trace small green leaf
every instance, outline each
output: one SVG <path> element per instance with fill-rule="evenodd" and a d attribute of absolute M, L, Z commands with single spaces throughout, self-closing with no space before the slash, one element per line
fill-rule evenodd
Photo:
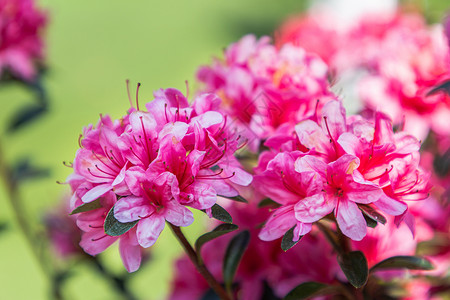
<path fill-rule="evenodd" d="M 238 229 L 238 226 L 233 224 L 221 224 L 211 231 L 202 235 L 196 240 L 195 245 L 195 249 L 198 257 L 198 261 L 202 263 L 201 254 L 201 247 L 206 243 L 216 238 Z"/>
<path fill-rule="evenodd" d="M 333 290 L 327 285 L 322 283 L 316 282 L 306 282 L 299 285 L 289 292 L 283 299 L 284 300 L 295 300 L 308 299 L 313 296 L 324 295 L 329 293 L 327 292 L 332 292 Z"/>
<path fill-rule="evenodd" d="M 248 201 L 246 199 L 239 195 L 237 196 L 231 197 L 220 195 L 218 195 L 218 196 L 229 199 L 235 201 L 244 203 L 248 203 Z"/>
<path fill-rule="evenodd" d="M 366 222 L 367 226 L 371 228 L 375 228 L 378 224 L 377 222 L 363 213 L 363 216 Z"/>
<path fill-rule="evenodd" d="M 378 212 L 372 207 L 368 205 L 359 204 L 358 206 L 365 216 L 366 216 L 375 221 L 384 225 L 386 223 L 386 219 L 383 215 Z"/>
<path fill-rule="evenodd" d="M 371 268 L 371 272 L 379 270 L 394 269 L 400 269 L 421 270 L 431 270 L 434 268 L 430 261 L 425 258 L 417 256 L 395 256 L 386 259 L 380 262 Z"/>
<path fill-rule="evenodd" d="M 93 201 L 88 203 L 84 203 L 73 210 L 70 214 L 71 215 L 77 214 L 79 213 L 91 211 L 102 207 L 101 202 L 100 204 L 100 199 L 97 199 Z"/>
<path fill-rule="evenodd" d="M 267 198 L 263 199 L 260 203 L 259 201 L 258 207 L 260 208 L 265 207 L 277 207 L 281 206 L 280 204 L 276 202 L 269 198 Z"/>
<path fill-rule="evenodd" d="M 294 226 L 285 233 L 282 239 L 281 243 L 281 247 L 283 251 L 287 251 L 288 250 L 294 246 L 300 241 L 303 236 L 300 236 L 299 240 L 295 241 L 293 241 L 294 236 L 294 232 L 295 226 Z"/>
<path fill-rule="evenodd" d="M 211 208 L 211 212 L 213 217 L 218 220 L 227 223 L 232 223 L 233 221 L 231 216 L 224 208 L 217 204 L 214 204 Z"/>
<path fill-rule="evenodd" d="M 245 251 L 248 246 L 250 239 L 250 232 L 246 230 L 239 233 L 235 235 L 228 245 L 225 255 L 224 259 L 223 268 L 223 277 L 226 289 L 230 290 L 233 283 L 234 277 L 241 259 Z"/>
<path fill-rule="evenodd" d="M 366 283 L 368 278 L 368 266 L 367 261 L 364 255 L 361 251 L 355 251 L 347 253 L 338 256 L 338 262 L 342 270 L 346 277 L 349 281 L 355 288 L 359 288 L 363 287 Z"/>
<path fill-rule="evenodd" d="M 450 95 L 450 80 L 448 80 L 443 82 L 442 82 L 430 90 L 426 95 L 427 96 L 429 96 L 437 93 L 441 91 L 449 95 Z"/>
<path fill-rule="evenodd" d="M 104 230 L 107 235 L 112 236 L 119 236 L 125 233 L 135 226 L 139 221 L 139 220 L 134 221 L 132 222 L 122 223 L 117 220 L 114 216 L 114 207 L 112 207 L 108 213 L 104 223 Z"/>

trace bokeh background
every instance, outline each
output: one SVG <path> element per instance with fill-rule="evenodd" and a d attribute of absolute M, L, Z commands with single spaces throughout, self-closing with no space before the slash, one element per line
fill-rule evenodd
<path fill-rule="evenodd" d="M 29 156 L 34 164 L 51 170 L 48 177 L 24 183 L 20 190 L 26 209 L 26 218 L 40 231 L 45 212 L 57 207 L 68 192 L 68 186 L 55 184 L 57 180 L 62 181 L 71 173 L 71 169 L 64 167 L 62 161 L 72 161 L 78 145 L 78 138 L 83 126 L 97 121 L 100 113 L 108 114 L 117 119 L 129 108 L 125 80 L 130 78 L 133 91 L 137 82 L 141 82 L 140 103 L 151 101 L 153 91 L 160 88 L 175 87 L 185 91 L 185 79 L 189 82 L 191 94 L 195 91 L 194 75 L 197 67 L 202 64 L 210 63 L 212 56 L 221 56 L 222 49 L 246 33 L 265 34 L 270 35 L 286 16 L 301 11 L 308 5 L 307 1 L 284 0 L 208 1 L 197 0 L 183 1 L 178 0 L 154 1 L 135 0 L 129 1 L 84 0 L 74 1 L 52 0 L 39 0 L 37 4 L 48 12 L 49 22 L 46 33 L 48 70 L 44 77 L 44 84 L 48 91 L 50 102 L 50 111 L 37 121 L 12 135 L 5 133 L 11 115 L 28 103 L 32 104 L 31 94 L 17 85 L 0 88 L 0 132 L 6 157 L 11 164 Z M 3 186 L 0 186 L 0 224 L 7 229 L 0 231 L 0 299 L 48 299 L 50 286 L 14 220 Z M 151 249 L 152 260 L 143 266 L 131 279 L 131 286 L 142 299 L 164 299 L 170 284 L 173 258 L 182 250 L 166 229 L 161 238 Z M 115 290 L 86 263 L 78 263 L 72 266 L 72 277 L 64 284 L 64 293 L 67 299 L 119 299 Z M 441 0 L 430 1 L 412 1 L 423 8 L 428 19 L 438 22 L 450 8 L 450 2 Z M 124 271 L 117 249 L 112 248 L 100 258 L 117 274 Z M 192 239 L 202 233 L 202 217 L 185 231 Z"/>

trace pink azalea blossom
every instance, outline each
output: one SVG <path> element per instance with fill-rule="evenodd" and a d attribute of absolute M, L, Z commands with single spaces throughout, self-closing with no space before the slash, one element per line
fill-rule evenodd
<path fill-rule="evenodd" d="M 227 126 L 227 117 L 213 109 L 221 100 L 212 94 L 200 94 L 190 106 L 183 93 L 173 89 L 155 91 L 155 99 L 147 104 L 142 111 L 138 107 L 129 109 L 128 114 L 119 120 L 112 121 L 108 116 L 102 117 L 96 126 L 91 125 L 85 128 L 73 165 L 74 172 L 68 179 L 73 191 L 72 208 L 101 199 L 102 208 L 77 214 L 77 224 L 85 233 L 80 244 L 86 252 L 93 255 L 100 253 L 116 240 L 121 239 L 121 252 L 124 263 L 128 270 L 137 270 L 141 259 L 136 249 L 149 247 L 153 245 L 168 222 L 176 226 L 189 226 L 193 221 L 193 214 L 187 207 L 204 210 L 208 213 L 217 200 L 218 195 L 230 197 L 239 195 L 236 187 L 249 185 L 253 177 L 242 169 L 234 154 L 242 145 L 241 139 L 231 127 Z M 112 206 L 114 210 L 114 217 L 118 223 L 137 223 L 129 231 L 119 237 L 108 236 L 103 233 L 103 225 L 106 215 Z"/>
<path fill-rule="evenodd" d="M 446 135 L 450 133 L 446 121 L 450 114 L 450 96 L 441 89 L 435 89 L 450 80 L 450 46 L 444 32 L 448 27 L 448 22 L 443 26 L 436 25 L 428 26 L 422 15 L 410 13 L 389 13 L 369 12 L 341 27 L 343 19 L 331 10 L 313 10 L 304 15 L 291 18 L 282 26 L 277 35 L 277 45 L 281 47 L 290 43 L 303 47 L 308 51 L 316 53 L 329 64 L 331 71 L 335 76 L 336 80 L 344 82 L 347 77 L 353 78 L 351 87 L 346 86 L 345 92 L 355 88 L 357 100 L 363 101 L 366 109 L 382 111 L 390 117 L 396 125 L 404 124 L 405 131 L 424 141 L 430 129 L 440 134 Z"/>
<path fill-rule="evenodd" d="M 104 224 L 107 214 L 117 201 L 117 195 L 110 191 L 99 198 L 100 207 L 96 209 L 74 215 L 76 219 L 76 223 L 78 227 L 82 232 L 80 244 L 81 248 L 87 253 L 94 256 L 102 252 L 119 239 L 119 251 L 124 265 L 128 272 L 134 272 L 139 268 L 142 258 L 142 250 L 138 243 L 136 235 L 136 228 L 132 229 L 120 237 L 106 235 L 104 229 Z M 90 189 L 86 188 L 92 184 L 88 182 L 84 182 L 77 176 L 72 176 L 67 180 L 74 192 L 70 202 L 71 210 L 83 204 L 82 197 L 84 193 Z"/>
<path fill-rule="evenodd" d="M 257 180 L 263 183 L 256 186 L 261 192 L 281 205 L 269 219 L 261 233 L 261 238 L 265 239 L 266 232 L 277 232 L 270 239 L 278 238 L 291 228 L 297 224 L 294 239 L 298 239 L 300 230 L 303 234 L 311 230 L 311 225 L 333 211 L 340 229 L 346 235 L 355 240 L 361 240 L 367 233 L 367 224 L 358 205 L 367 205 L 393 216 L 397 216 L 397 224 L 404 220 L 409 225 L 411 218 L 405 218 L 407 207 L 406 201 L 426 199 L 429 191 L 428 174 L 419 168 L 419 142 L 413 137 L 402 132 L 394 133 L 390 120 L 382 113 L 377 114 L 374 122 L 357 117 L 347 118 L 345 110 L 339 101 L 333 100 L 323 106 L 320 119 L 315 120 L 309 119 L 302 121 L 294 128 L 298 142 L 294 141 L 295 136 L 288 136 L 282 130 L 279 137 L 272 137 L 265 145 L 278 147 L 261 154 L 260 165 L 255 169 L 258 173 Z M 297 193 L 297 197 L 288 196 L 294 191 L 302 188 L 303 184 L 309 188 L 318 187 L 310 192 Z M 312 177 L 313 184 L 303 180 Z M 277 155 L 276 151 L 287 151 Z M 278 178 L 278 184 L 272 178 Z"/>
<path fill-rule="evenodd" d="M 302 48 L 291 45 L 286 45 L 278 50 L 271 44 L 268 37 L 264 37 L 258 40 L 254 35 L 247 35 L 236 43 L 232 44 L 226 49 L 223 61 L 215 60 L 212 66 L 205 66 L 200 68 L 197 74 L 198 79 L 204 83 L 203 90 L 216 93 L 224 100 L 219 110 L 227 114 L 239 129 L 240 133 L 251 141 L 250 148 L 255 151 L 259 141 L 268 138 L 281 124 L 288 123 L 292 125 L 307 116 L 313 115 L 317 104 L 317 99 L 325 99 L 329 97 L 327 78 L 327 67 L 317 56 L 305 52 Z"/>
<path fill-rule="evenodd" d="M 7 70 L 11 72 L 14 76 L 29 81 L 33 80 L 37 72 L 36 63 L 44 57 L 44 43 L 42 39 L 42 31 L 46 23 L 46 14 L 38 9 L 33 0 L 0 0 L 0 77 Z"/>

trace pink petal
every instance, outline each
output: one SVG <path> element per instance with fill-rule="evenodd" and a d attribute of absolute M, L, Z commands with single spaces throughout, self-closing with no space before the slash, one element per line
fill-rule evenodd
<path fill-rule="evenodd" d="M 341 199 L 338 204 L 337 208 L 335 209 L 335 213 L 339 227 L 344 234 L 352 239 L 352 240 L 359 241 L 363 239 L 367 232 L 367 225 L 362 213 L 354 202 L 345 199 Z"/>
<path fill-rule="evenodd" d="M 329 130 L 331 137 L 336 142 L 341 134 L 347 131 L 346 122 L 346 112 L 341 102 L 339 101 L 333 100 L 326 103 L 322 109 L 322 122 L 321 124 L 323 131 Z"/>
<path fill-rule="evenodd" d="M 374 184 L 368 182 L 368 183 L 364 184 L 352 181 L 347 183 L 345 193 L 349 200 L 357 203 L 368 204 L 377 201 L 384 193 L 379 187 Z"/>
<path fill-rule="evenodd" d="M 147 218 L 140 220 L 137 227 L 136 233 L 139 243 L 142 247 L 147 248 L 153 245 L 156 241 L 164 228 L 165 224 L 165 220 L 163 216 L 155 214 Z"/>
<path fill-rule="evenodd" d="M 166 204 L 166 208 L 164 211 L 164 216 L 166 220 L 176 226 L 188 226 L 192 224 L 194 220 L 193 213 L 187 208 L 179 204 L 179 203 L 175 201 L 171 201 L 167 203 Z"/>
<path fill-rule="evenodd" d="M 300 157 L 296 160 L 294 164 L 295 166 L 295 171 L 300 173 L 305 172 L 312 172 L 310 171 L 317 172 L 322 178 L 326 178 L 327 164 L 314 156 L 309 155 L 305 155 L 307 156 Z"/>
<path fill-rule="evenodd" d="M 295 206 L 295 218 L 299 221 L 306 223 L 311 223 L 319 220 L 323 217 L 332 212 L 335 207 L 335 201 L 326 201 L 322 193 L 301 199 Z"/>
<path fill-rule="evenodd" d="M 295 219 L 294 206 L 290 205 L 291 206 L 285 206 L 275 210 L 271 215 L 259 234 L 259 238 L 264 241 L 269 241 L 277 239 L 283 236 L 286 232 L 297 224 L 297 220 Z"/>
<path fill-rule="evenodd" d="M 151 206 L 149 205 L 147 200 L 141 197 L 131 196 L 121 198 L 115 205 L 114 208 L 114 215 L 116 219 L 120 222 L 125 223 L 135 221 L 144 218 L 154 212 L 156 210 Z"/>
<path fill-rule="evenodd" d="M 115 237 L 107 236 L 102 229 L 99 230 L 92 230 L 87 232 L 83 232 L 82 237 L 80 244 L 80 247 L 87 253 L 94 256 L 104 251 L 119 238 Z"/>
<path fill-rule="evenodd" d="M 134 272 L 138 270 L 140 266 L 142 258 L 141 248 L 137 242 L 135 232 L 129 232 L 121 236 L 119 243 L 119 250 L 122 261 L 124 265 L 128 272 Z"/>
<path fill-rule="evenodd" d="M 97 199 L 101 196 L 108 192 L 108 191 L 112 190 L 112 185 L 107 183 L 105 184 L 103 184 L 96 186 L 88 191 L 81 199 L 85 203 L 91 202 Z"/>
<path fill-rule="evenodd" d="M 326 136 L 319 125 L 315 122 L 310 120 L 304 120 L 294 127 L 298 137 L 298 138 L 302 145 L 310 149 L 315 149 L 320 152 L 327 154 L 331 149 L 329 137 Z"/>
<path fill-rule="evenodd" d="M 406 211 L 407 207 L 407 204 L 401 201 L 393 199 L 383 194 L 379 199 L 379 200 L 374 203 L 379 209 L 388 214 L 393 216 L 397 216 L 402 214 Z"/>
<path fill-rule="evenodd" d="M 125 174 L 125 181 L 130 191 L 133 195 L 138 196 L 142 195 L 142 190 L 141 183 L 145 181 L 146 175 L 145 171 L 140 167 L 135 166 L 128 169 Z"/>
<path fill-rule="evenodd" d="M 297 222 L 297 224 L 295 228 L 294 227 L 293 237 L 293 241 L 298 241 L 301 235 L 302 236 L 303 236 L 310 232 L 312 228 L 312 224 L 311 223 L 307 223 Z"/>

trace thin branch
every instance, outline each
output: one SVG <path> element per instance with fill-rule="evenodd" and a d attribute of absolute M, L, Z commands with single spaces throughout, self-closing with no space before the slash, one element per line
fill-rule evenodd
<path fill-rule="evenodd" d="M 180 228 L 169 223 L 168 223 L 178 240 L 184 249 L 186 253 L 192 262 L 203 277 L 208 283 L 209 285 L 222 300 L 232 300 L 220 283 L 216 280 L 203 263 L 199 263 L 197 254 L 182 232 Z"/>

